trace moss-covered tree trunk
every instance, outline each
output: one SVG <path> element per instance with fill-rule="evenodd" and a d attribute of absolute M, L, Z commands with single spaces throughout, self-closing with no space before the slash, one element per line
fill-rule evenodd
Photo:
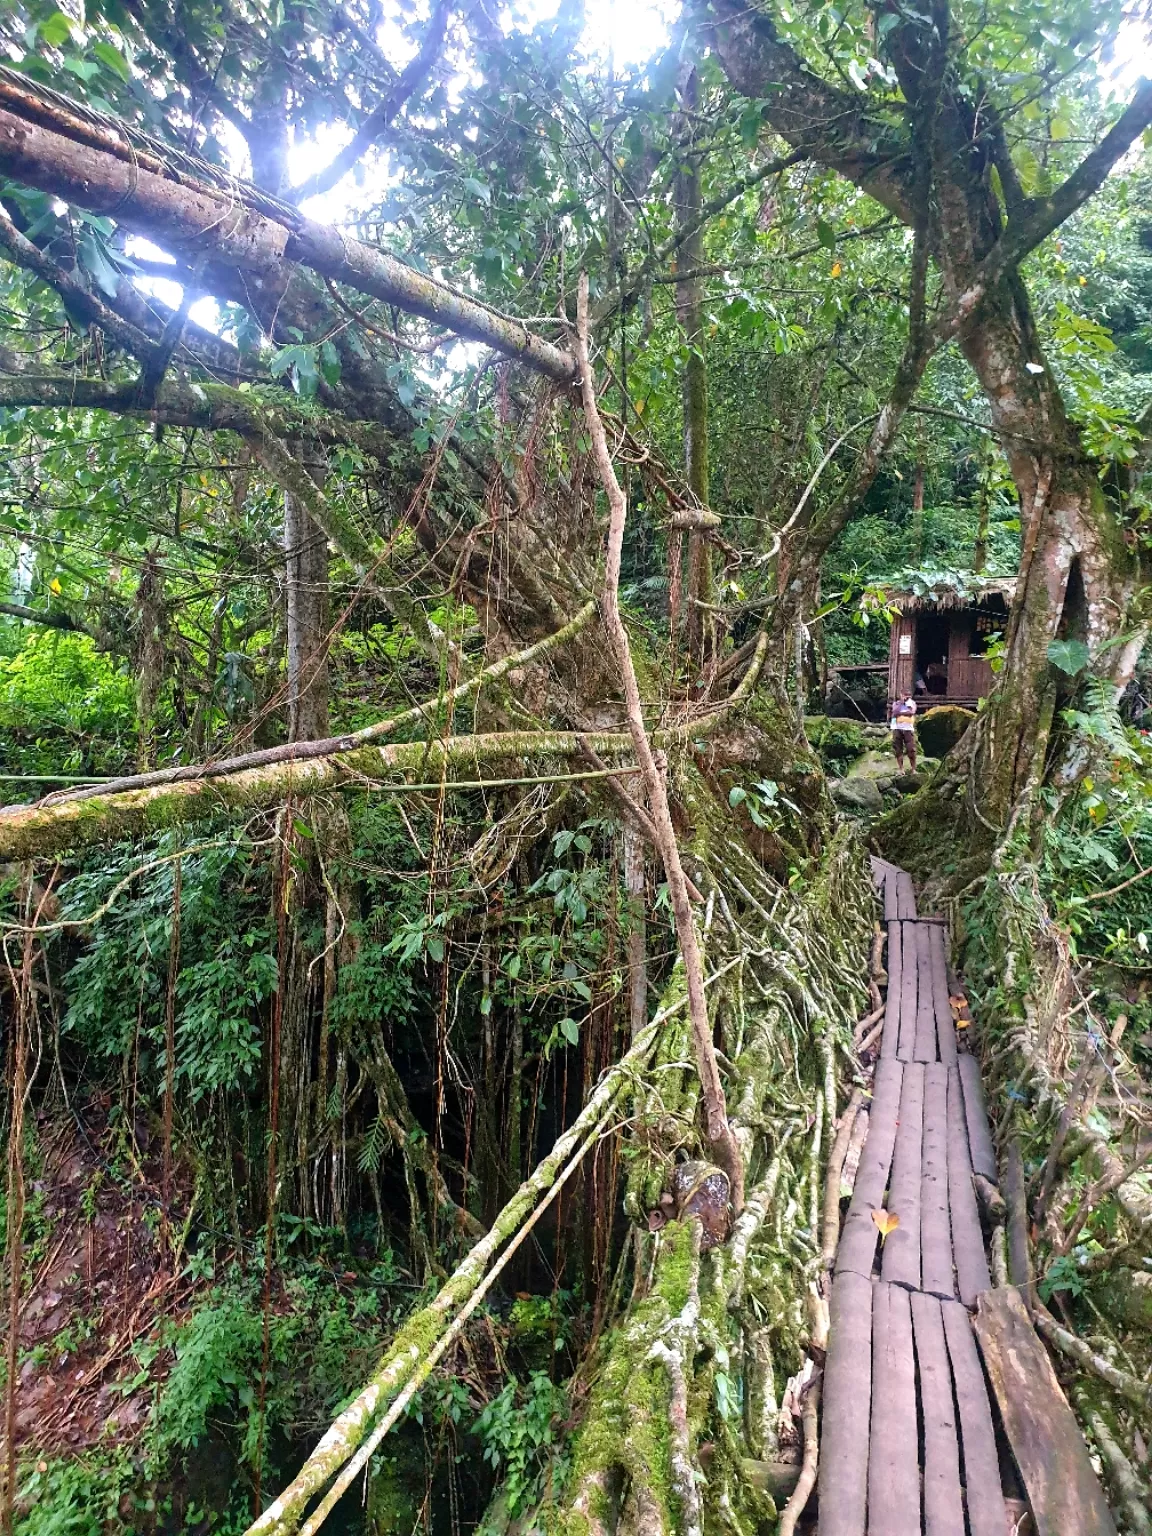
<path fill-rule="evenodd" d="M 1091 652 L 1090 671 L 1118 692 L 1129 682 L 1148 630 L 1147 599 L 1141 595 L 1147 580 L 1118 508 L 1108 500 L 1095 463 L 1086 452 L 1041 351 L 1026 294 L 1020 281 L 1008 278 L 994 290 L 959 337 L 962 349 L 983 387 L 1007 455 L 1021 503 L 1022 547 L 1016 602 L 1009 624 L 1006 664 L 988 715 L 985 755 L 980 774 L 985 816 L 1000 823 L 1032 772 L 1046 741 L 1039 724 L 1059 679 L 1047 653 L 1054 639 L 1081 640 Z"/>
<path fill-rule="evenodd" d="M 326 537 L 297 497 L 284 493 L 285 593 L 287 644 L 288 730 L 289 741 L 319 740 L 328 736 L 328 673 L 327 650 L 328 594 L 328 551 Z"/>
<path fill-rule="evenodd" d="M 709 505 L 708 395 L 703 294 L 699 271 L 704 261 L 703 223 L 700 218 L 702 203 L 699 156 L 694 150 L 695 115 L 699 105 L 699 78 L 694 62 L 683 68 L 679 85 L 682 113 L 679 125 L 682 160 L 676 186 L 676 213 L 678 228 L 694 230 L 684 239 L 677 256 L 676 309 L 686 351 L 682 382 L 685 469 L 689 489 L 701 507 Z M 693 529 L 688 538 L 687 637 L 691 664 L 698 667 L 705 664 L 715 649 L 715 628 L 712 611 L 714 591 L 710 549 L 703 530 Z"/>

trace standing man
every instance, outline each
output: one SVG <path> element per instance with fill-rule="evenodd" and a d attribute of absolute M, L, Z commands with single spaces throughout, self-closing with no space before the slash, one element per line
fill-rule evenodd
<path fill-rule="evenodd" d="M 909 696 L 897 701 L 893 706 L 891 717 L 892 745 L 900 771 L 904 772 L 904 756 L 908 755 L 911 773 L 915 774 L 917 766 L 917 743 L 915 729 L 915 721 L 917 706 L 913 697 Z"/>

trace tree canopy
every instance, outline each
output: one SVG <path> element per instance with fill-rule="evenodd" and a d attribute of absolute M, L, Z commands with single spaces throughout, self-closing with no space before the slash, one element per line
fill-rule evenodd
<path fill-rule="evenodd" d="M 1148 1361 L 1144 1157 L 1149 1100 L 1150 754 L 1152 311 L 1152 83 L 1138 77 L 1147 20 L 1119 0 L 762 1 L 693 0 L 651 22 L 650 50 L 621 48 L 617 14 L 448 0 L 13 0 L 0 15 L 0 816 L 9 1017 L 7 1524 L 86 1530 L 113 1518 L 242 1529 L 313 1531 L 360 1465 L 370 1470 L 364 1526 L 591 1531 L 751 1530 L 770 1519 L 762 1474 L 801 1438 L 799 1387 L 820 1363 L 821 1186 L 880 976 L 865 852 L 900 858 L 942 906 L 1006 1106 L 1002 1138 L 1023 1140 L 1043 1284 L 1071 1327 L 1105 1311 L 1136 1376 Z M 889 654 L 915 605 L 974 606 L 993 588 L 1005 602 L 978 610 L 986 698 L 950 716 L 919 774 L 881 773 Z M 113 1304 L 67 1302 L 66 1349 L 37 1327 L 74 1224 L 123 1315 L 104 1357 Z M 1077 1405 L 1124 1458 L 1152 1425 L 1123 1396 Z M 708 1177 L 724 1183 L 719 1241 L 691 1202 Z M 55 1352 L 81 1374 L 65 1388 L 36 1375 Z M 126 1406 L 100 1448 L 110 1393 Z M 374 1438 L 403 1414 L 393 1457 Z"/>

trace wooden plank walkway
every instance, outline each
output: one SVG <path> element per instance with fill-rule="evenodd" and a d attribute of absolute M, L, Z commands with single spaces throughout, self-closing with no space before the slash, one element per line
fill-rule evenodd
<path fill-rule="evenodd" d="M 1001 1479 L 1000 1456 L 1009 1452 L 1002 1435 L 999 1449 L 993 1408 L 971 1315 L 982 1297 L 994 1298 L 973 1175 L 997 1183 L 997 1164 L 978 1063 L 967 1051 L 967 1031 L 957 1035 L 950 998 L 944 924 L 918 916 L 910 876 L 881 860 L 872 860 L 888 935 L 888 991 L 863 1148 L 836 1255 L 830 1302 L 830 1334 L 824 1381 L 819 1466 L 818 1536 L 1005 1536 L 1011 1528 Z M 1089 1536 L 1077 1523 L 1060 1536 Z M 1011 1425 L 1012 1445 L 1023 1431 Z"/>

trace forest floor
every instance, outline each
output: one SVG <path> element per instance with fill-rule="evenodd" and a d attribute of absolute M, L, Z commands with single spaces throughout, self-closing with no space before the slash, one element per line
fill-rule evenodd
<path fill-rule="evenodd" d="M 124 1139 L 108 1121 L 111 1098 L 104 1094 L 71 1114 L 37 1115 L 38 1168 L 29 1169 L 27 1230 L 35 1234 L 24 1258 L 30 1278 L 22 1310 L 15 1415 L 17 1443 L 45 1457 L 131 1439 L 148 1419 L 156 1385 L 170 1367 L 171 1355 L 161 1342 L 165 1327 L 187 1318 L 202 1286 L 169 1259 L 162 1246 L 159 1168 L 138 1160 L 148 1136 L 136 1135 L 131 1160 L 124 1155 Z"/>

